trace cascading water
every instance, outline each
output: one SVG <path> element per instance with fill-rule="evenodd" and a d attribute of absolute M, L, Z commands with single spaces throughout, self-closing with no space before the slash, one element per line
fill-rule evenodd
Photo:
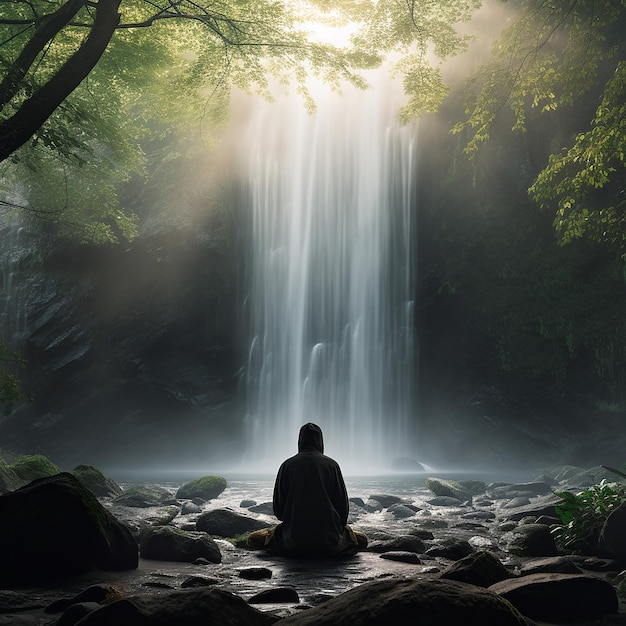
<path fill-rule="evenodd" d="M 251 226 L 251 251 L 247 281 L 246 313 L 250 335 L 247 375 L 249 440 L 247 464 L 273 471 L 283 459 L 295 453 L 298 429 L 306 421 L 318 422 L 324 433 L 327 452 L 349 473 L 371 473 L 389 469 L 394 458 L 415 454 L 412 402 L 415 344 L 413 335 L 415 171 L 416 167 L 415 128 L 397 123 L 398 102 L 391 84 L 378 76 L 376 84 L 366 91 L 347 89 L 343 96 L 329 90 L 316 94 L 317 112 L 310 116 L 297 98 L 287 98 L 275 103 L 263 103 L 255 107 L 246 144 Z"/>

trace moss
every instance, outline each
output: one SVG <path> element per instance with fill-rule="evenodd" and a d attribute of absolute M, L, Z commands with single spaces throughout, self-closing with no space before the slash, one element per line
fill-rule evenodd
<path fill-rule="evenodd" d="M 73 474 L 82 484 L 88 488 L 98 497 L 116 496 L 120 495 L 124 492 L 119 485 L 110 478 L 106 476 L 97 468 L 89 465 L 79 465 L 73 470 Z"/>
<path fill-rule="evenodd" d="M 53 476 L 60 473 L 60 469 L 46 457 L 42 455 L 33 455 L 20 458 L 16 462 L 9 466 L 11 470 L 24 481 L 29 482 L 36 479 Z"/>
<path fill-rule="evenodd" d="M 207 500 L 215 498 L 221 494 L 227 486 L 227 482 L 223 477 L 211 475 L 199 478 L 186 483 L 180 487 L 176 495 L 177 498 L 186 499 L 191 499 L 197 497 Z"/>
<path fill-rule="evenodd" d="M 4 461 L 0 459 L 0 494 L 15 490 L 24 484 L 24 482 Z"/>
<path fill-rule="evenodd" d="M 248 538 L 251 533 L 247 532 L 230 538 L 226 538 L 226 540 L 233 544 L 236 548 L 248 548 Z M 221 537 L 218 538 L 222 539 Z"/>

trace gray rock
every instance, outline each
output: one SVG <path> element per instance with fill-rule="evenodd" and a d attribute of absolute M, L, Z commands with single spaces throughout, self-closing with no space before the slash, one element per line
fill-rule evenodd
<path fill-rule="evenodd" d="M 109 477 L 104 475 L 100 470 L 93 466 L 89 465 L 78 465 L 72 472 L 76 478 L 95 494 L 98 498 L 115 497 L 121 495 L 123 491 L 119 484 Z"/>
<path fill-rule="evenodd" d="M 510 604 L 504 601 L 496 594 L 487 590 L 453 581 L 387 578 L 362 584 L 318 606 L 288 617 L 281 621 L 281 626 L 378 626 L 385 624 L 418 624 L 422 626 L 449 626 L 455 624 L 477 625 L 490 624 L 501 626 L 526 626 L 526 621 Z"/>
<path fill-rule="evenodd" d="M 213 563 L 220 563 L 222 558 L 221 552 L 215 541 L 205 533 L 197 532 L 188 532 L 168 526 L 164 526 L 148 530 L 141 540 L 140 549 L 141 558 L 166 561 L 191 562 L 199 558 L 205 558 Z"/>
<path fill-rule="evenodd" d="M 240 502 L 239 506 L 242 508 L 248 508 L 257 505 L 257 501 L 252 499 L 245 499 Z"/>
<path fill-rule="evenodd" d="M 379 501 L 374 499 L 370 497 L 365 504 L 365 509 L 369 512 L 374 512 L 381 511 L 385 508 L 384 507 Z"/>
<path fill-rule="evenodd" d="M 471 490 L 465 487 L 457 481 L 443 479 L 432 477 L 425 478 L 425 486 L 437 496 L 443 496 L 455 498 L 463 502 L 467 501 L 472 502 L 472 494 Z"/>
<path fill-rule="evenodd" d="M 219 579 L 212 577 L 207 577 L 194 575 L 187 578 L 181 583 L 181 588 L 199 588 L 212 586 L 218 584 Z"/>
<path fill-rule="evenodd" d="M 502 506 L 505 509 L 512 509 L 522 507 L 530 504 L 530 499 L 524 495 L 520 497 L 516 497 L 512 498 L 509 502 Z"/>
<path fill-rule="evenodd" d="M 171 501 L 172 497 L 171 493 L 165 488 L 155 485 L 138 485 L 125 490 L 123 494 L 115 498 L 113 502 L 118 505 L 140 508 L 145 508 L 165 505 Z"/>
<path fill-rule="evenodd" d="M 367 550 L 372 552 L 383 553 L 393 551 L 401 551 L 417 553 L 423 553 L 425 550 L 424 542 L 418 537 L 414 535 L 407 535 L 403 536 L 399 536 L 392 539 L 372 542 L 368 546 Z"/>
<path fill-rule="evenodd" d="M 456 561 L 461 559 L 475 552 L 475 549 L 466 541 L 454 538 L 451 538 L 438 545 L 433 546 L 426 551 L 427 556 L 435 556 L 445 558 Z"/>
<path fill-rule="evenodd" d="M 412 564 L 420 564 L 421 562 L 419 558 L 415 552 L 399 551 L 391 551 L 380 554 L 380 558 L 400 562 Z"/>
<path fill-rule="evenodd" d="M 196 504 L 191 501 L 187 501 L 182 504 L 181 513 L 184 514 L 190 514 L 201 513 L 203 509 L 202 507 Z"/>
<path fill-rule="evenodd" d="M 492 553 L 485 551 L 479 551 L 464 557 L 451 565 L 441 574 L 441 578 L 467 583 L 486 588 L 500 581 L 510 578 L 512 574 Z"/>
<path fill-rule="evenodd" d="M 618 599 L 614 588 L 607 582 L 596 577 L 577 574 L 540 573 L 502 581 L 488 588 L 507 600 L 526 616 L 536 620 L 552 622 L 579 622 L 586 619 L 595 619 L 607 614 L 616 613 L 618 609 Z"/>
<path fill-rule="evenodd" d="M 248 508 L 249 511 L 255 513 L 269 515 L 274 516 L 273 502 L 266 502 L 260 504 L 249 507 Z"/>
<path fill-rule="evenodd" d="M 268 579 L 272 577 L 272 572 L 269 568 L 263 567 L 249 567 L 239 570 L 239 577 L 250 580 L 257 580 Z"/>
<path fill-rule="evenodd" d="M 522 524 L 502 536 L 502 540 L 508 551 L 519 556 L 528 556 L 532 557 L 545 556 L 553 556 L 557 555 L 557 551 L 553 536 L 551 534 L 548 526 L 541 524 Z"/>
<path fill-rule="evenodd" d="M 401 519 L 405 519 L 416 515 L 417 511 L 412 508 L 402 504 L 395 504 L 389 507 L 388 511 L 392 513 L 395 518 Z"/>
<path fill-rule="evenodd" d="M 450 496 L 437 496 L 437 497 L 427 500 L 427 503 L 433 506 L 452 507 L 458 507 L 462 506 L 463 502 L 457 498 Z"/>
<path fill-rule="evenodd" d="M 229 509 L 216 509 L 204 512 L 196 521 L 196 529 L 210 534 L 222 537 L 232 537 L 256 530 L 270 527 L 272 525 L 257 519 L 237 513 Z"/>
<path fill-rule="evenodd" d="M 494 512 L 488 511 L 470 511 L 472 512 L 465 513 L 461 515 L 461 519 L 468 519 L 489 520 L 493 520 L 496 516 Z"/>
<path fill-rule="evenodd" d="M 176 494 L 176 498 L 183 499 L 190 499 L 198 497 L 202 498 L 207 501 L 218 497 L 223 492 L 227 485 L 226 481 L 222 476 L 209 475 L 195 479 L 184 484 L 179 488 Z"/>
<path fill-rule="evenodd" d="M 402 503 L 402 499 L 401 497 L 389 494 L 371 494 L 368 500 L 374 500 L 380 503 L 384 507 L 382 508 L 387 508 L 394 504 Z"/>

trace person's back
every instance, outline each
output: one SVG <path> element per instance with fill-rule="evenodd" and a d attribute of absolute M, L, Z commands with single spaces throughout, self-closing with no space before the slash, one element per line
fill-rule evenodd
<path fill-rule="evenodd" d="M 354 532 L 347 524 L 349 506 L 346 488 L 339 465 L 332 459 L 323 454 L 324 447 L 321 429 L 315 424 L 307 423 L 300 430 L 298 444 L 298 454 L 288 459 L 280 466 L 274 487 L 273 504 L 275 516 L 283 522 L 273 529 L 256 531 L 249 536 L 248 545 L 253 548 L 267 548 L 278 554 L 289 556 L 320 557 L 352 554 L 368 545 L 364 534 Z"/>
<path fill-rule="evenodd" d="M 344 481 L 338 463 L 323 454 L 323 440 L 321 430 L 314 424 L 308 423 L 301 428 L 298 443 L 298 454 L 286 460 L 280 467 L 275 484 L 273 502 L 275 516 L 283 522 L 276 530 L 272 543 L 273 548 L 279 553 L 305 555 L 333 555 L 341 551 L 344 529 L 347 523 L 349 505 Z"/>

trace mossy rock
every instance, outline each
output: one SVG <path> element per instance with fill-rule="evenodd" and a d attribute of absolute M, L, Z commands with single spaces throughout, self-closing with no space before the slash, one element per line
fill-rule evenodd
<path fill-rule="evenodd" d="M 151 516 L 146 519 L 152 526 L 165 526 L 169 524 L 180 513 L 180 509 L 175 506 L 168 506 L 166 507 L 160 508 Z"/>
<path fill-rule="evenodd" d="M 26 482 L 30 482 L 36 479 L 54 476 L 60 473 L 60 469 L 46 457 L 42 455 L 25 456 L 19 459 L 9 467 L 19 478 Z"/>
<path fill-rule="evenodd" d="M 190 499 L 198 497 L 206 500 L 210 500 L 216 498 L 223 492 L 227 485 L 226 480 L 220 476 L 205 476 L 186 483 L 179 488 L 175 497 L 182 499 Z"/>
<path fill-rule="evenodd" d="M 124 491 L 122 495 L 114 499 L 115 504 L 133 507 L 145 508 L 162 506 L 172 500 L 172 495 L 167 489 L 154 485 L 141 485 L 139 486 L 134 486 Z"/>
<path fill-rule="evenodd" d="M 24 482 L 4 461 L 0 460 L 0 494 L 6 493 L 14 490 L 22 486 Z"/>
<path fill-rule="evenodd" d="M 431 477 L 425 478 L 425 486 L 437 496 L 441 496 L 452 497 L 462 501 L 472 501 L 472 494 L 469 489 L 468 489 L 456 481 Z"/>
<path fill-rule="evenodd" d="M 89 465 L 79 465 L 74 469 L 72 473 L 83 485 L 89 489 L 98 497 L 115 497 L 121 495 L 123 492 L 122 488 L 112 479 L 104 475 L 100 470 L 93 466 Z"/>

